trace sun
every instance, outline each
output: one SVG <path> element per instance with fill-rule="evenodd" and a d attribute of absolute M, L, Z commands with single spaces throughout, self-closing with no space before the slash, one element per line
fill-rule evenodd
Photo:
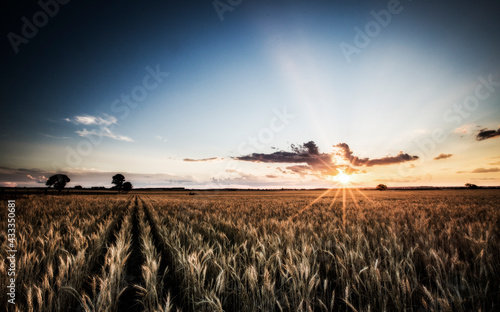
<path fill-rule="evenodd" d="M 345 185 L 349 184 L 351 181 L 351 176 L 348 175 L 342 172 L 339 172 L 335 177 L 336 180 L 342 184 Z"/>

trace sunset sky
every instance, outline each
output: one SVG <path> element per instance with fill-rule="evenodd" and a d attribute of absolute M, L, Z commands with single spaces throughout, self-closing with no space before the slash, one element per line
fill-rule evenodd
<path fill-rule="evenodd" d="M 71 179 L 69 186 L 111 186 L 111 176 L 121 172 L 135 187 L 244 188 L 332 187 L 339 172 L 351 173 L 353 185 L 367 187 L 383 183 L 389 186 L 462 186 L 467 182 L 479 185 L 500 185 L 500 5 L 492 1 L 297 1 L 122 1 L 118 4 L 95 1 L 71 1 L 63 5 L 49 0 L 48 15 L 35 1 L 2 8 L 3 41 L 0 78 L 2 83 L 2 111 L 0 119 L 0 186 L 43 186 L 47 178 L 54 173 L 66 173 Z"/>

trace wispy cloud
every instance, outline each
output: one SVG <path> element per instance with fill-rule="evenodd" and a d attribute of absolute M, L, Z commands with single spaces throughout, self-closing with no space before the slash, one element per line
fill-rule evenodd
<path fill-rule="evenodd" d="M 383 179 L 379 179 L 373 180 L 377 182 L 390 183 L 403 183 L 428 181 L 432 181 L 432 177 L 433 178 L 431 174 L 428 174 L 424 175 L 419 175 L 406 178 L 395 178 Z"/>
<path fill-rule="evenodd" d="M 103 114 L 102 117 L 98 116 L 84 115 L 79 115 L 75 116 L 72 118 L 65 118 L 64 120 L 68 122 L 71 122 L 75 124 L 86 125 L 107 126 L 109 126 L 117 123 L 117 119 L 116 117 Z"/>
<path fill-rule="evenodd" d="M 48 135 L 50 134 L 39 133 L 42 135 L 49 138 L 56 139 L 70 139 L 70 137 L 58 136 Z"/>
<path fill-rule="evenodd" d="M 472 173 L 487 173 L 496 172 L 500 172 L 500 168 L 494 167 L 496 168 L 478 168 L 473 170 Z"/>
<path fill-rule="evenodd" d="M 289 166 L 285 168 L 295 173 L 300 174 L 300 175 L 304 175 L 310 173 L 311 169 L 311 167 L 306 165 L 295 165 L 293 166 Z"/>
<path fill-rule="evenodd" d="M 120 141 L 131 142 L 135 141 L 132 138 L 114 133 L 110 127 L 117 124 L 117 118 L 106 114 L 100 116 L 84 115 L 77 115 L 72 118 L 65 118 L 64 120 L 72 123 L 76 125 L 83 125 L 97 128 L 88 130 L 87 129 L 79 130 L 75 131 L 79 136 L 86 137 L 94 136 L 105 137 Z"/>
<path fill-rule="evenodd" d="M 167 142 L 167 138 L 165 138 L 159 135 L 157 135 L 156 134 L 155 139 L 159 140 L 163 142 Z"/>
<path fill-rule="evenodd" d="M 37 183 L 44 184 L 47 180 L 47 178 L 43 175 L 37 177 L 39 178 L 36 178 L 29 174 L 27 174 L 26 177 L 27 177 L 31 180 Z"/>
<path fill-rule="evenodd" d="M 211 182 L 217 186 L 221 186 L 240 185 L 247 185 L 247 186 L 260 184 L 262 181 L 261 177 L 248 173 L 232 169 L 226 169 L 225 172 L 230 176 L 226 177 L 215 177 L 211 178 Z"/>
<path fill-rule="evenodd" d="M 449 158 L 453 156 L 453 154 L 444 154 L 442 153 L 437 156 L 433 158 L 435 159 L 433 160 L 440 160 Z"/>
<path fill-rule="evenodd" d="M 464 134 L 468 134 L 472 133 L 473 127 L 474 129 L 475 124 L 471 123 L 472 124 L 467 124 L 463 125 L 460 127 L 455 129 L 454 131 L 455 133 Z"/>
<path fill-rule="evenodd" d="M 269 175 L 264 176 L 267 178 L 274 179 L 279 178 L 279 176 L 275 175 L 267 174 Z"/>
<path fill-rule="evenodd" d="M 94 135 L 97 136 L 101 136 L 110 138 L 116 140 L 128 142 L 134 142 L 134 140 L 129 137 L 113 133 L 109 128 L 105 127 L 101 127 L 100 130 L 94 130 L 96 129 L 90 130 L 90 131 L 84 128 L 83 130 L 75 131 L 79 136 L 86 137 Z"/>
<path fill-rule="evenodd" d="M 210 158 L 198 159 L 184 158 L 183 161 L 188 162 L 202 162 L 219 161 L 224 160 L 224 158 L 218 157 L 212 157 Z"/>
<path fill-rule="evenodd" d="M 494 167 L 496 168 L 478 168 L 471 171 L 457 171 L 458 174 L 467 173 L 489 173 L 500 172 L 500 168 Z"/>
<path fill-rule="evenodd" d="M 47 179 L 46 177 L 51 175 L 51 173 L 43 170 L 35 169 L 30 169 L 20 168 L 16 169 L 5 167 L 0 167 L 0 181 L 0 186 L 10 187 L 35 186 L 40 186 L 37 184 L 44 184 Z"/>

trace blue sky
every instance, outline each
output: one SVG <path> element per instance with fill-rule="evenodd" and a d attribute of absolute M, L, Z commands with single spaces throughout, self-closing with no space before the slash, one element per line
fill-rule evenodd
<path fill-rule="evenodd" d="M 462 185 L 467 182 L 485 185 L 500 185 L 500 111 L 500 58 L 498 5 L 490 1 L 469 2 L 433 1 L 318 1 L 245 1 L 233 6 L 220 0 L 232 10 L 218 12 L 211 1 L 181 3 L 170 1 L 124 2 L 113 4 L 70 2 L 64 5 L 25 43 L 12 43 L 13 34 L 23 37 L 24 16 L 29 20 L 43 9 L 37 4 L 20 3 L 4 12 L 4 49 L 8 55 L 2 61 L 3 106 L 0 127 L 0 183 L 4 186 L 39 186 L 52 173 L 65 172 L 73 179 L 70 185 L 109 185 L 111 174 L 122 172 L 135 186 L 238 187 L 323 187 L 331 185 L 339 171 L 350 171 L 355 185 L 370 186 L 381 182 L 391 185 Z M 276 152 L 290 152 L 328 159 L 329 170 L 318 169 L 315 162 L 296 162 L 294 157 L 284 159 Z M 372 161 L 354 163 L 337 147 L 338 143 L 347 143 L 354 156 Z M 316 155 L 301 145 L 313 140 L 320 152 Z M 347 45 L 356 50 L 354 54 L 344 52 Z M 294 151 L 290 144 L 303 147 Z"/>

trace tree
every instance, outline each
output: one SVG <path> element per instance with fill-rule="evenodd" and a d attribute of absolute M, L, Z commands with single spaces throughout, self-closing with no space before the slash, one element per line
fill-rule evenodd
<path fill-rule="evenodd" d="M 126 193 L 130 191 L 133 187 L 133 186 L 130 182 L 127 182 L 123 183 L 123 191 Z"/>
<path fill-rule="evenodd" d="M 112 177 L 112 184 L 115 184 L 115 186 L 114 188 L 118 189 L 120 191 L 122 190 L 124 181 L 125 181 L 125 177 L 121 174 L 117 174 Z"/>
<path fill-rule="evenodd" d="M 378 186 L 377 184 L 376 190 L 378 190 L 383 191 L 388 189 L 388 187 L 384 184 L 379 184 Z"/>
<path fill-rule="evenodd" d="M 472 189 L 478 189 L 479 187 L 477 185 L 469 183 L 467 183 L 466 182 L 465 187 Z"/>
<path fill-rule="evenodd" d="M 80 185 L 77 185 L 73 188 L 77 190 L 81 190 L 84 188 Z"/>
<path fill-rule="evenodd" d="M 68 176 L 66 175 L 61 174 L 57 174 L 52 176 L 46 181 L 46 185 L 50 188 L 52 186 L 56 189 L 60 191 L 63 189 L 70 180 Z"/>

